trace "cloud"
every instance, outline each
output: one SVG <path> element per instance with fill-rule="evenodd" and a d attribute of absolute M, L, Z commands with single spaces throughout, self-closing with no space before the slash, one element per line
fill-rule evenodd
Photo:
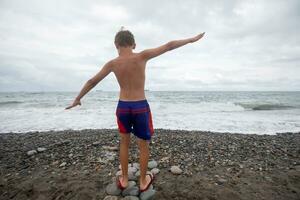
<path fill-rule="evenodd" d="M 152 90 L 299 90 L 300 82 L 298 75 L 300 71 L 300 37 L 300 2 L 296 0 L 286 1 L 272 0 L 260 1 L 234 1 L 200 1 L 196 0 L 182 1 L 122 1 L 118 0 L 106 1 L 96 1 L 92 0 L 84 1 L 45 1 L 31 0 L 27 1 L 4 0 L 0 1 L 0 91 L 63 90 L 77 91 L 92 76 L 101 69 L 102 65 L 108 60 L 118 55 L 112 42 L 115 34 L 123 25 L 134 33 L 137 44 L 137 51 L 158 46 L 173 39 L 182 39 L 203 31 L 207 32 L 202 41 L 172 51 L 150 61 L 147 67 L 146 88 Z M 118 90 L 118 86 L 113 73 L 98 85 L 97 89 L 110 90 Z"/>

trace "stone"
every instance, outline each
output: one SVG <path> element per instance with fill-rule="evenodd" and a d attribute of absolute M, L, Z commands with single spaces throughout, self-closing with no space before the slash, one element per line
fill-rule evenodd
<path fill-rule="evenodd" d="M 134 173 L 137 172 L 137 168 L 133 167 L 129 167 L 128 170 L 129 171 Z"/>
<path fill-rule="evenodd" d="M 136 177 L 140 176 L 140 170 L 138 170 L 135 174 L 135 176 L 138 176 Z"/>
<path fill-rule="evenodd" d="M 177 166 L 171 166 L 170 171 L 174 174 L 181 174 L 183 171 Z"/>
<path fill-rule="evenodd" d="M 154 198 L 154 194 L 155 196 L 156 191 L 149 187 L 149 189 L 143 192 L 139 195 L 140 199 L 141 200 L 153 200 Z"/>
<path fill-rule="evenodd" d="M 219 178 L 217 181 L 218 184 L 223 184 L 227 182 L 227 180 L 222 178 Z"/>
<path fill-rule="evenodd" d="M 136 196 L 125 196 L 125 197 L 120 200 L 138 200 L 140 199 Z"/>
<path fill-rule="evenodd" d="M 169 158 L 171 157 L 164 157 L 160 159 L 160 162 L 169 162 Z"/>
<path fill-rule="evenodd" d="M 29 150 L 31 151 L 27 151 L 27 155 L 30 156 L 31 156 L 37 153 L 37 151 L 35 150 Z"/>
<path fill-rule="evenodd" d="M 94 142 L 91 144 L 94 146 L 99 146 L 101 143 L 98 141 Z"/>
<path fill-rule="evenodd" d="M 131 165 L 137 169 L 140 169 L 140 164 L 138 163 L 134 163 Z"/>
<path fill-rule="evenodd" d="M 63 167 L 66 166 L 67 163 L 66 162 L 62 162 L 59 166 L 59 167 Z"/>
<path fill-rule="evenodd" d="M 137 178 L 133 172 L 129 171 L 128 172 L 128 180 L 131 181 L 136 181 L 137 179 Z"/>
<path fill-rule="evenodd" d="M 125 196 L 138 196 L 139 194 L 139 189 L 136 185 L 136 182 L 134 181 L 128 181 L 128 186 L 122 191 L 122 195 Z"/>
<path fill-rule="evenodd" d="M 140 170 L 138 170 L 135 174 L 136 177 L 140 176 Z M 149 173 L 153 173 L 151 171 L 147 171 L 146 174 Z"/>
<path fill-rule="evenodd" d="M 106 197 L 102 200 L 118 200 L 118 196 L 114 196 L 108 195 L 109 196 L 104 196 Z"/>
<path fill-rule="evenodd" d="M 116 157 L 115 156 L 117 155 L 113 154 L 106 154 L 106 158 L 108 161 L 112 161 L 115 160 Z"/>
<path fill-rule="evenodd" d="M 151 160 L 153 161 L 148 162 L 148 168 L 153 169 L 151 168 L 156 168 L 158 164 L 155 160 Z"/>
<path fill-rule="evenodd" d="M 151 173 L 155 175 L 159 173 L 161 171 L 157 168 L 153 168 L 151 171 Z"/>
<path fill-rule="evenodd" d="M 116 172 L 116 176 L 122 175 L 122 171 L 120 170 Z"/>
<path fill-rule="evenodd" d="M 43 147 L 39 147 L 38 149 L 37 147 L 37 152 L 42 152 L 47 150 L 47 149 Z"/>
<path fill-rule="evenodd" d="M 102 148 L 105 150 L 113 151 L 117 151 L 120 149 L 116 146 L 103 146 Z"/>
<path fill-rule="evenodd" d="M 117 182 L 113 182 L 113 183 L 107 185 L 106 188 L 106 192 L 107 194 L 117 196 L 121 194 L 121 191 L 118 187 L 116 183 Z"/>

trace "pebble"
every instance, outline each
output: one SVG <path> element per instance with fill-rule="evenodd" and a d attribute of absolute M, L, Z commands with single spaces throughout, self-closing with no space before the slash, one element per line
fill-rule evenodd
<path fill-rule="evenodd" d="M 150 200 L 154 199 L 154 196 L 156 192 L 153 188 L 153 186 L 151 185 L 148 190 L 147 190 L 143 192 L 139 195 L 140 199 L 141 200 Z"/>
<path fill-rule="evenodd" d="M 38 149 L 37 147 L 37 152 L 42 152 L 47 150 L 47 149 L 43 147 L 39 147 Z"/>
<path fill-rule="evenodd" d="M 139 194 L 139 189 L 136 185 L 136 182 L 134 181 L 128 181 L 128 187 L 122 191 L 122 195 L 125 196 L 138 196 Z"/>
<path fill-rule="evenodd" d="M 59 167 L 63 167 L 66 166 L 67 163 L 66 162 L 62 162 L 59 166 Z"/>
<path fill-rule="evenodd" d="M 137 179 L 137 177 L 133 172 L 129 171 L 128 172 L 128 180 L 132 181 L 136 181 Z"/>
<path fill-rule="evenodd" d="M 122 171 L 120 170 L 116 172 L 116 176 L 122 175 Z"/>
<path fill-rule="evenodd" d="M 113 196 L 109 195 L 107 196 L 102 200 L 118 200 L 118 196 Z"/>
<path fill-rule="evenodd" d="M 98 140 L 97 142 L 93 142 L 92 145 L 95 146 L 99 146 L 101 144 Z"/>
<path fill-rule="evenodd" d="M 151 171 L 151 173 L 155 175 L 159 173 L 161 171 L 157 168 L 153 168 Z"/>
<path fill-rule="evenodd" d="M 102 148 L 105 150 L 113 151 L 117 151 L 120 149 L 116 146 L 103 146 Z"/>
<path fill-rule="evenodd" d="M 136 196 L 127 196 L 121 199 L 122 200 L 138 200 L 140 199 Z"/>
<path fill-rule="evenodd" d="M 151 168 L 156 168 L 158 164 L 155 160 L 151 160 L 153 161 L 148 162 L 148 168 L 153 169 Z"/>
<path fill-rule="evenodd" d="M 35 150 L 31 150 L 27 152 L 27 155 L 30 156 L 36 154 L 38 152 Z"/>
<path fill-rule="evenodd" d="M 173 174 L 181 174 L 183 171 L 177 166 L 172 166 L 170 169 Z"/>
<path fill-rule="evenodd" d="M 222 178 L 219 178 L 217 181 L 218 184 L 223 184 L 227 182 L 227 180 Z"/>
<path fill-rule="evenodd" d="M 137 168 L 133 167 L 129 167 L 128 170 L 129 171 L 134 173 L 137 172 Z"/>
<path fill-rule="evenodd" d="M 140 170 L 138 170 L 135 174 L 135 176 L 138 176 L 136 177 L 140 176 Z M 151 171 L 147 171 L 146 174 L 149 173 L 153 173 Z"/>
<path fill-rule="evenodd" d="M 121 191 L 116 184 L 116 182 L 114 182 L 112 183 L 107 185 L 106 190 L 106 192 L 107 194 L 117 196 L 121 194 Z"/>
<path fill-rule="evenodd" d="M 131 165 L 137 169 L 140 169 L 140 164 L 138 163 L 134 163 Z"/>

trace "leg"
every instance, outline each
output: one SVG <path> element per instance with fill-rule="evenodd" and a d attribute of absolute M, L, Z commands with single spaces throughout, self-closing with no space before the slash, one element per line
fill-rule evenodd
<path fill-rule="evenodd" d="M 120 180 L 123 186 L 126 187 L 128 184 L 128 153 L 130 141 L 130 133 L 120 133 L 121 138 L 120 145 L 120 159 L 122 174 L 122 178 L 119 178 L 122 180 Z"/>
<path fill-rule="evenodd" d="M 147 169 L 148 165 L 149 153 L 149 141 L 138 138 L 138 143 L 140 154 L 140 159 L 139 157 L 140 165 L 140 189 L 144 189 L 150 181 L 151 180 L 149 176 L 146 176 Z"/>

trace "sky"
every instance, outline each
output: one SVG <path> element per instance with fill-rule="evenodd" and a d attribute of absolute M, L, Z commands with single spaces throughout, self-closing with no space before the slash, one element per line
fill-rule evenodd
<path fill-rule="evenodd" d="M 205 1 L 195 0 L 177 1 L 157 0 L 147 1 L 143 0 L 127 1 L 57 0 L 0 0 L 0 91 L 79 91 L 87 80 L 95 75 L 106 62 L 118 56 L 113 42 L 115 34 L 123 26 L 134 34 L 137 46 L 135 52 L 162 45 L 172 40 L 183 39 L 194 36 L 202 32 L 206 32 L 205 36 L 199 41 L 168 52 L 147 62 L 146 70 L 146 89 L 158 91 L 172 90 L 203 91 L 246 91 L 250 90 L 261 91 L 287 91 L 300 90 L 300 0 L 247 0 Z M 119 91 L 119 86 L 112 72 L 92 90 Z"/>

